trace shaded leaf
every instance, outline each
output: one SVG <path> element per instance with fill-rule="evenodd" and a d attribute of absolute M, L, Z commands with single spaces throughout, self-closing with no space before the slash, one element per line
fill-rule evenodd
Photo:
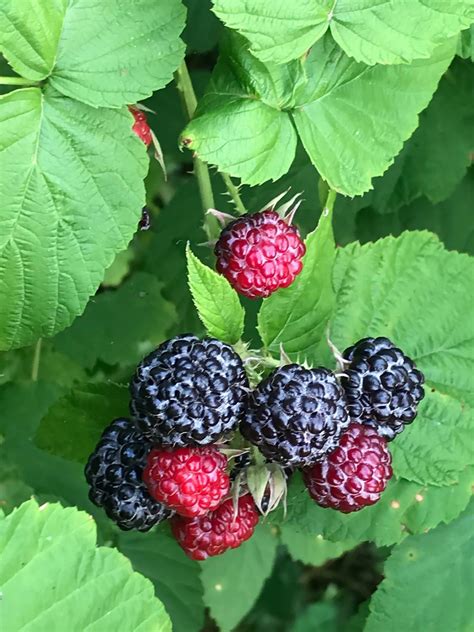
<path fill-rule="evenodd" d="M 162 286 L 153 275 L 137 272 L 115 291 L 108 291 L 100 293 L 90 300 L 83 315 L 76 319 L 71 327 L 55 337 L 55 347 L 84 367 L 92 368 L 99 359 L 110 365 L 120 364 L 125 365 L 137 364 L 140 359 L 165 339 L 176 318 L 175 308 L 162 297 Z"/>
<path fill-rule="evenodd" d="M 166 534 L 161 530 L 146 534 L 130 533 L 120 533 L 118 547 L 130 560 L 135 569 L 153 582 L 157 596 L 163 603 L 170 616 L 173 626 L 173 632 L 199 632 L 203 626 L 204 618 L 203 590 L 200 579 L 200 567 L 198 563 L 189 559 L 173 538 Z"/>
<path fill-rule="evenodd" d="M 35 437 L 35 442 L 38 447 L 57 456 L 84 464 L 88 457 L 94 449 L 105 427 L 115 419 L 128 415 L 129 392 L 126 387 L 113 384 L 101 383 L 103 384 L 85 384 L 74 388 L 53 404 L 41 421 Z"/>
<path fill-rule="evenodd" d="M 277 541 L 267 526 L 259 525 L 256 529 L 254 535 L 237 549 L 230 550 L 220 556 L 210 558 L 201 564 L 202 570 L 201 578 L 204 588 L 204 602 L 210 609 L 211 616 L 215 619 L 222 632 L 230 632 L 253 606 L 262 588 L 264 582 L 270 574 L 274 563 Z"/>

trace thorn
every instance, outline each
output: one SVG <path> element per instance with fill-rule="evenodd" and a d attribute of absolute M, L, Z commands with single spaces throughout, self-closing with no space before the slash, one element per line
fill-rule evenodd
<path fill-rule="evenodd" d="M 333 342 L 331 341 L 330 336 L 329 325 L 326 331 L 326 339 L 329 347 L 337 363 L 337 367 L 339 372 L 343 372 L 345 367 L 351 363 L 344 358 L 342 354 Z"/>
<path fill-rule="evenodd" d="M 152 139 L 154 150 L 154 156 L 160 165 L 163 172 L 165 181 L 167 181 L 167 173 L 162 150 L 159 142 L 152 129 L 151 132 Z"/>
<path fill-rule="evenodd" d="M 296 213 L 303 201 L 304 200 L 299 200 L 284 218 L 283 218 L 286 223 L 290 225 L 292 224 L 294 217 Z"/>
<path fill-rule="evenodd" d="M 280 343 L 280 366 L 282 366 L 293 363 L 292 362 L 292 361 L 288 355 L 285 351 L 283 345 L 283 343 Z"/>
<path fill-rule="evenodd" d="M 291 213 L 290 208 L 291 210 L 292 205 L 295 204 L 298 199 L 302 194 L 303 193 L 297 193 L 287 202 L 277 209 L 277 212 L 286 220 L 285 216 L 289 210 L 290 214 Z"/>
<path fill-rule="evenodd" d="M 156 111 L 153 110 L 149 108 L 141 103 L 135 103 L 132 107 L 138 110 L 139 110 L 156 115 Z"/>
<path fill-rule="evenodd" d="M 225 213 L 213 208 L 209 208 L 206 212 L 206 214 L 209 214 L 214 216 L 224 228 L 230 221 L 234 221 L 236 218 L 233 216 L 227 213 Z"/>
<path fill-rule="evenodd" d="M 266 210 L 274 210 L 278 202 L 290 191 L 291 187 L 285 190 L 285 191 L 274 198 L 269 202 L 262 207 L 259 212 L 262 212 Z"/>

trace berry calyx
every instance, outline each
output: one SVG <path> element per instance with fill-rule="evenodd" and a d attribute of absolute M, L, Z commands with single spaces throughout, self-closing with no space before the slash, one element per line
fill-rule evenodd
<path fill-rule="evenodd" d="M 150 452 L 144 472 L 143 478 L 152 497 L 156 500 L 175 510 L 177 514 L 190 518 L 203 515 L 215 509 L 227 494 L 230 486 L 230 478 L 226 472 L 227 458 L 214 447 L 187 447 L 174 450 L 155 449 Z"/>
<path fill-rule="evenodd" d="M 308 369 L 296 364 L 290 364 L 276 369 L 251 393 L 246 414 L 240 425 L 241 434 L 249 441 L 258 447 L 260 451 L 268 460 L 279 463 L 284 466 L 306 467 L 323 458 L 337 446 L 339 439 L 349 422 L 343 390 L 332 372 L 324 368 Z"/>
<path fill-rule="evenodd" d="M 244 413 L 248 387 L 248 382 L 242 361 L 230 345 L 213 338 L 200 339 L 193 335 L 180 335 L 162 344 L 139 364 L 130 385 L 131 397 L 131 413 L 141 431 L 158 445 L 170 447 L 183 447 L 189 445 L 207 445 L 224 440 L 235 430 Z"/>
<path fill-rule="evenodd" d="M 343 372 L 347 375 L 340 380 L 345 391 L 351 419 L 374 427 L 380 435 L 390 441 L 415 419 L 418 405 L 424 396 L 424 375 L 415 366 L 414 362 L 408 357 L 386 337 L 362 339 L 344 351 L 343 357 L 347 362 Z"/>
<path fill-rule="evenodd" d="M 252 215 L 247 214 L 230 223 L 222 232 L 215 247 L 215 252 L 217 259 L 216 267 L 219 273 L 225 276 L 234 289 L 241 294 L 250 298 L 266 297 L 280 288 L 288 287 L 302 270 L 302 258 L 305 252 L 305 246 L 296 227 L 290 225 L 273 210 L 266 210 Z"/>
<path fill-rule="evenodd" d="M 151 497 L 142 478 L 145 463 L 152 446 L 128 419 L 116 419 L 105 429 L 94 451 L 89 458 L 85 470 L 85 477 L 90 487 L 89 494 L 90 500 L 99 507 L 103 507 L 108 516 L 123 530 L 136 529 L 140 531 L 147 531 L 157 524 L 171 516 L 173 512 Z"/>
<path fill-rule="evenodd" d="M 322 462 L 317 463 L 303 472 L 304 481 L 311 497 L 322 507 L 335 509 L 345 513 L 357 511 L 378 501 L 392 475 L 391 456 L 385 440 L 373 429 L 358 423 L 352 423 L 343 435 L 337 448 Z"/>
<path fill-rule="evenodd" d="M 134 118 L 134 123 L 132 127 L 133 132 L 142 140 L 147 147 L 151 144 L 152 140 L 152 135 L 150 127 L 147 121 L 147 118 L 144 112 L 138 108 L 133 106 L 128 106 L 128 108 Z"/>
<path fill-rule="evenodd" d="M 196 560 L 203 560 L 209 557 L 219 555 L 231 548 L 236 548 L 251 537 L 258 522 L 259 516 L 251 496 L 247 494 L 238 498 L 237 513 L 234 518 L 234 508 L 232 498 L 227 499 L 215 510 L 204 516 L 189 519 L 177 515 L 171 522 L 172 531 L 177 541 L 189 557 Z"/>

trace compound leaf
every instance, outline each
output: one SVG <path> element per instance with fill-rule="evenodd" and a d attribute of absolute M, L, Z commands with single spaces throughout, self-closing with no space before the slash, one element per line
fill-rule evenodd
<path fill-rule="evenodd" d="M 62 0 L 40 3 L 34 0 L 7 0 L 0 11 L 0 49 L 18 73 L 29 79 L 38 80 L 47 78 L 56 89 L 66 95 L 95 106 L 118 107 L 148 97 L 154 90 L 165 87 L 184 55 L 184 45 L 179 36 L 184 27 L 185 9 L 179 0 L 141 0 L 132 4 L 127 0 L 77 0 L 73 3 Z"/>
<path fill-rule="evenodd" d="M 448 3 L 444 0 L 390 0 L 386 2 L 370 0 L 301 0 L 296 6 L 283 0 L 214 0 L 214 11 L 227 26 L 237 30 L 250 40 L 252 53 L 265 62 L 283 63 L 302 56 L 329 30 L 335 40 L 346 54 L 366 64 L 399 64 L 430 56 L 437 45 L 470 25 L 474 20 L 474 9 L 470 0 L 452 0 Z"/>

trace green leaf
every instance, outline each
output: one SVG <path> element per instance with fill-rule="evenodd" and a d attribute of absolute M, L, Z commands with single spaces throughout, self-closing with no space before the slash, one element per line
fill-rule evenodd
<path fill-rule="evenodd" d="M 449 523 L 456 518 L 464 510 L 472 496 L 474 487 L 474 467 L 470 466 L 461 473 L 457 484 L 441 487 L 425 487 L 419 490 L 415 496 L 416 503 L 408 507 L 404 517 L 405 525 L 411 533 L 421 533 L 426 530 L 436 527 L 440 522 Z"/>
<path fill-rule="evenodd" d="M 398 437 L 392 448 L 395 475 L 424 484 L 444 485 L 453 482 L 466 465 L 474 463 L 474 449 L 471 439 L 474 405 L 474 340 L 469 298 L 474 279 L 474 261 L 466 255 L 446 251 L 434 235 L 426 232 L 403 233 L 398 239 L 388 238 L 363 246 L 355 244 L 339 250 L 334 271 L 336 294 L 336 307 L 331 326 L 331 339 L 342 350 L 365 336 L 386 336 L 414 360 L 427 379 L 426 396 L 421 405 L 417 419 Z"/>
<path fill-rule="evenodd" d="M 55 0 L 48 2 L 34 3 L 30 0 L 5 0 L 0 9 L 0 50 L 7 59 L 15 71 L 24 77 L 33 81 L 40 81 L 50 74 L 54 66 L 56 54 L 65 12 L 68 4 L 67 0 Z"/>
<path fill-rule="evenodd" d="M 393 162 L 394 158 L 418 125 L 418 113 L 427 106 L 443 73 L 447 68 L 454 54 L 454 40 L 450 40 L 436 50 L 430 59 L 416 61 L 409 65 L 367 67 L 348 58 L 330 38 L 325 37 L 312 50 L 306 63 L 309 82 L 304 93 L 299 96 L 298 106 L 293 112 L 294 121 L 304 146 L 317 170 L 333 189 L 350 196 L 359 195 L 371 189 L 371 178 L 381 175 Z"/>
<path fill-rule="evenodd" d="M 218 557 L 210 558 L 201 564 L 202 570 L 201 577 L 204 588 L 204 602 L 210 608 L 210 612 L 222 632 L 231 632 L 247 612 L 251 609 L 272 569 L 275 557 L 277 541 L 267 526 L 259 525 L 250 539 L 238 548 L 230 550 Z"/>
<path fill-rule="evenodd" d="M 290 554 L 293 559 L 314 566 L 321 566 L 328 560 L 340 557 L 344 552 L 354 547 L 354 542 L 333 542 L 324 539 L 321 534 L 310 534 L 298 531 L 293 524 L 284 522 L 280 527 L 280 537 L 281 541 L 287 548 Z"/>
<path fill-rule="evenodd" d="M 474 613 L 471 596 L 471 588 L 474 583 L 474 567 L 472 563 L 472 553 L 474 545 L 473 508 L 472 503 L 470 508 L 455 522 L 447 526 L 442 526 L 426 535 L 410 537 L 393 550 L 385 565 L 384 572 L 384 579 L 370 601 L 370 614 L 366 623 L 365 632 L 395 632 L 420 629 L 436 632 L 471 630 L 474 624 Z"/>
<path fill-rule="evenodd" d="M 149 97 L 154 90 L 162 88 L 170 81 L 184 54 L 184 45 L 179 36 L 184 27 L 185 9 L 179 0 L 142 0 L 138 3 L 131 3 L 127 0 L 79 0 L 74 3 L 58 0 L 40 7 L 35 0 L 8 0 L 0 12 L 0 49 L 18 73 L 33 81 L 49 78 L 51 85 L 64 94 L 94 106 L 118 107 Z"/>
<path fill-rule="evenodd" d="M 448 523 L 456 518 L 466 507 L 472 495 L 472 486 L 474 479 L 474 470 L 471 466 L 460 477 L 460 482 L 454 485 L 442 487 L 426 486 L 404 480 L 391 479 L 379 502 L 358 512 L 343 514 L 335 510 L 321 508 L 312 500 L 299 477 L 294 478 L 290 486 L 288 504 L 288 527 L 305 534 L 323 538 L 343 545 L 359 543 L 369 540 L 375 542 L 379 546 L 387 546 L 400 542 L 409 532 L 422 533 L 442 523 Z"/>
<path fill-rule="evenodd" d="M 137 364 L 140 359 L 165 339 L 166 335 L 176 318 L 174 306 L 163 299 L 162 286 L 151 274 L 137 272 L 115 291 L 102 292 L 90 300 L 83 315 L 74 321 L 70 328 L 55 337 L 55 347 L 83 366 L 91 369 L 99 359 L 110 365 L 118 364 L 127 365 Z"/>
<path fill-rule="evenodd" d="M 393 0 L 385 2 L 374 0 L 308 0 L 298 3 L 297 7 L 283 0 L 213 0 L 215 12 L 226 25 L 241 32 L 251 43 L 251 52 L 263 61 L 283 63 L 304 55 L 329 29 L 333 37 L 346 54 L 366 64 L 399 64 L 430 56 L 436 46 L 474 21 L 474 10 L 470 0 L 452 0 L 448 3 L 444 0 Z"/>
<path fill-rule="evenodd" d="M 114 548 L 96 548 L 96 528 L 90 516 L 73 508 L 63 508 L 60 504 L 39 505 L 32 499 L 0 522 L 0 582 L 2 586 L 2 599 L 0 603 L 0 616 L 3 628 L 9 632 L 33 630 L 58 630 L 66 623 L 70 630 L 112 630 L 145 632 L 152 629 L 158 632 L 171 632 L 171 623 L 162 603 L 155 598 L 152 583 L 132 570 L 129 561 Z"/>
<path fill-rule="evenodd" d="M 148 163 L 143 143 L 131 132 L 131 116 L 128 112 L 92 108 L 61 96 L 49 90 L 44 94 L 38 89 L 31 88 L 13 92 L 0 98 L 0 184 L 5 200 L 0 219 L 0 301 L 4 306 L 0 319 L 0 349 L 28 345 L 40 336 L 47 337 L 68 326 L 76 315 L 82 312 L 89 297 L 96 289 L 117 252 L 124 249 L 136 229 L 144 199 L 143 181 Z"/>
<path fill-rule="evenodd" d="M 298 61 L 284 67 L 270 64 L 266 66 L 257 60 L 248 52 L 246 41 L 239 37 L 229 35 L 223 40 L 220 57 L 205 95 L 199 104 L 196 116 L 182 133 L 181 143 L 198 154 L 204 161 L 219 165 L 220 170 L 241 178 L 247 184 L 258 184 L 270 179 L 275 180 L 287 172 L 295 155 L 297 136 L 287 113 L 281 109 L 291 105 L 294 101 L 295 89 L 304 79 L 302 66 Z"/>
<path fill-rule="evenodd" d="M 226 342 L 233 344 L 239 340 L 243 333 L 245 313 L 241 305 L 237 294 L 225 278 L 201 262 L 192 252 L 188 243 L 186 251 L 188 271 L 188 280 L 191 293 L 200 318 L 204 325 L 208 334 Z"/>
<path fill-rule="evenodd" d="M 474 64 L 455 58 L 454 62 L 441 81 L 438 89 L 430 105 L 420 117 L 420 127 L 415 133 L 404 165 L 401 184 L 411 200 L 422 194 L 435 203 L 447 198 L 454 190 L 465 174 L 467 168 L 471 162 L 471 154 L 474 150 L 474 120 L 471 105 L 474 100 Z"/>
<path fill-rule="evenodd" d="M 282 289 L 263 301 L 258 317 L 258 329 L 265 346 L 277 354 L 282 344 L 287 354 L 319 362 L 327 347 L 324 340 L 328 320 L 334 308 L 334 293 L 331 282 L 331 276 L 336 254 L 332 225 L 332 210 L 326 209 L 321 216 L 317 228 L 306 238 L 306 253 L 303 260 L 303 270 L 290 287 Z"/>
<path fill-rule="evenodd" d="M 128 415 L 129 394 L 127 387 L 109 383 L 95 384 L 91 383 L 75 387 L 53 404 L 46 415 L 42 420 L 36 434 L 35 442 L 38 447 L 48 452 L 66 459 L 84 463 L 95 447 L 105 427 L 115 419 Z"/>
<path fill-rule="evenodd" d="M 350 196 L 361 194 L 370 189 L 372 177 L 381 175 L 390 165 L 418 124 L 418 113 L 427 106 L 440 78 L 454 55 L 455 39 L 450 39 L 433 53 L 431 58 L 406 65 L 369 67 L 351 60 L 328 35 L 314 46 L 305 62 L 295 61 L 283 66 L 262 63 L 249 53 L 247 42 L 238 36 L 228 36 L 206 94 L 200 102 L 196 116 L 184 131 L 181 140 L 182 144 L 195 152 L 204 160 L 252 185 L 279 178 L 287 172 L 295 155 L 296 135 L 293 124 L 313 164 L 332 188 Z"/>
<path fill-rule="evenodd" d="M 174 539 L 160 530 L 145 534 L 131 533 L 120 533 L 118 547 L 130 560 L 135 570 L 145 576 L 153 582 L 157 596 L 163 603 L 170 616 L 173 626 L 173 632 L 198 632 L 202 629 L 204 622 L 203 590 L 200 579 L 200 567 L 198 563 L 189 559 L 182 550 Z"/>

